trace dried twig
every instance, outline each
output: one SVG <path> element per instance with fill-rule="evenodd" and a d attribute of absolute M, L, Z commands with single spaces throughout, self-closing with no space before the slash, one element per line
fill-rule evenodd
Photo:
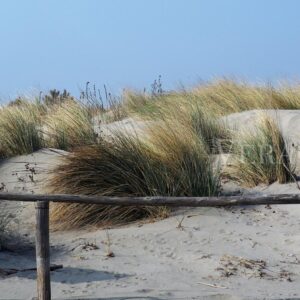
<path fill-rule="evenodd" d="M 185 229 L 184 228 L 182 224 L 185 217 L 184 215 L 179 222 L 177 218 L 178 224 L 176 228 L 181 230 Z"/>
<path fill-rule="evenodd" d="M 300 190 L 300 186 L 296 178 L 296 177 L 286 165 L 287 164 L 283 163 L 284 168 L 289 172 L 296 185 L 299 190 Z"/>
<path fill-rule="evenodd" d="M 107 229 L 106 232 L 106 241 L 105 243 L 107 248 L 106 255 L 108 257 L 113 257 L 116 255 L 112 252 L 111 247 L 111 240 Z"/>

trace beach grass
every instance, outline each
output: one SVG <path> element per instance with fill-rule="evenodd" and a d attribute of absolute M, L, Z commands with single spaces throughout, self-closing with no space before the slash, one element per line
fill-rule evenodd
<path fill-rule="evenodd" d="M 167 111 L 171 107 L 184 105 L 186 103 L 196 103 L 205 111 L 216 116 L 222 116 L 238 112 L 255 109 L 300 109 L 300 84 L 292 84 L 282 83 L 275 86 L 268 84 L 252 84 L 245 82 L 226 79 L 222 79 L 201 84 L 189 90 L 182 89 L 175 91 L 167 92 L 159 95 L 155 95 L 132 91 L 127 91 L 124 95 L 124 104 L 129 114 L 145 118 L 151 118 L 163 116 L 162 111 Z"/>
<path fill-rule="evenodd" d="M 9 157 L 18 155 L 31 153 L 43 147 L 44 143 L 41 128 L 41 114 L 39 106 L 33 103 L 25 102 L 21 104 L 23 105 L 7 106 L 0 110 L 0 152 L 2 157 Z"/>
<path fill-rule="evenodd" d="M 172 126 L 172 131 L 167 124 L 161 124 L 159 131 L 151 129 L 147 139 L 142 140 L 137 137 L 121 133 L 115 134 L 112 141 L 103 141 L 96 145 L 82 147 L 70 155 L 65 157 L 63 162 L 54 171 L 52 178 L 49 183 L 49 188 L 56 192 L 76 194 L 116 196 L 154 196 L 158 195 L 171 196 L 208 196 L 217 194 L 219 185 L 218 176 L 213 173 L 211 162 L 202 141 L 194 132 L 187 128 Z M 52 206 L 51 215 L 51 221 L 54 227 L 65 228 L 81 227 L 87 225 L 120 224 L 146 217 L 154 218 L 168 215 L 168 210 L 163 207 L 109 207 L 93 205 L 61 204 Z"/>
<path fill-rule="evenodd" d="M 276 181 L 280 183 L 286 183 L 293 180 L 293 167 L 288 152 L 288 145 L 281 133 L 280 129 L 276 121 L 270 117 L 265 115 L 261 115 L 255 128 L 251 130 L 243 131 L 237 133 L 233 141 L 231 150 L 232 156 L 229 167 L 225 171 L 227 177 L 244 185 L 245 186 L 252 187 L 260 184 L 264 184 L 268 185 Z"/>
<path fill-rule="evenodd" d="M 86 104 L 72 97 L 50 105 L 25 101 L 19 101 L 0 110 L 0 156 L 6 157 L 33 152 L 43 147 L 57 148 L 69 151 L 69 155 L 64 156 L 60 165 L 54 170 L 48 183 L 49 192 L 91 195 L 126 196 L 209 196 L 218 195 L 220 183 L 220 170 L 213 167 L 213 155 L 227 153 L 231 155 L 230 164 L 223 171 L 223 175 L 243 185 L 252 187 L 260 184 L 283 183 L 293 180 L 293 169 L 285 141 L 276 121 L 266 116 L 262 116 L 254 131 L 242 132 L 231 130 L 220 118 L 230 114 L 255 109 L 300 109 L 300 85 L 252 85 L 247 83 L 224 79 L 203 84 L 188 90 L 183 89 L 155 94 L 126 90 L 122 96 L 107 106 Z M 96 206 L 92 205 L 58 204 L 51 207 L 51 224 L 64 229 L 89 225 L 120 224 L 147 217 L 154 218 L 168 215 L 168 210 L 164 208 L 134 207 L 130 208 Z M 127 116 L 140 120 L 150 121 L 142 135 L 128 134 L 121 129 L 105 138 L 100 136 L 102 124 L 121 119 Z M 99 130 L 95 132 L 95 119 Z"/>
<path fill-rule="evenodd" d="M 91 112 L 87 106 L 77 101 L 71 99 L 63 102 L 62 104 L 52 107 L 46 117 L 44 123 L 46 144 L 48 147 L 66 150 L 71 150 L 76 147 L 88 144 L 95 144 L 97 136 L 94 131 Z"/>

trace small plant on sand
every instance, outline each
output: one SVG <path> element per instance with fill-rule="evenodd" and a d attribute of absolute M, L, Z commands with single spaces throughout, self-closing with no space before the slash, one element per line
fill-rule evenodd
<path fill-rule="evenodd" d="M 213 173 L 209 157 L 199 137 L 187 128 L 184 131 L 172 125 L 172 130 L 167 126 L 150 132 L 150 137 L 146 140 L 141 140 L 136 137 L 118 133 L 114 137 L 112 141 L 103 141 L 99 144 L 80 148 L 70 155 L 65 157 L 61 165 L 57 167 L 50 182 L 50 191 L 61 193 L 113 196 L 155 196 L 159 195 L 170 196 L 208 196 L 218 194 L 218 177 Z M 94 205 L 70 204 L 56 204 L 52 206 L 51 219 L 52 224 L 64 229 L 69 228 L 95 224 L 102 225 L 125 223 L 146 217 L 159 217 L 167 215 L 167 208 L 157 207 L 114 207 Z"/>
<path fill-rule="evenodd" d="M 257 127 L 253 130 L 244 131 L 237 134 L 236 138 L 233 142 L 232 152 L 233 156 L 229 166 L 225 172 L 226 176 L 247 186 L 255 186 L 259 184 L 270 184 L 278 180 L 279 183 L 285 183 L 293 180 L 293 171 L 287 149 L 286 143 L 282 135 L 276 122 L 271 118 L 267 116 L 263 116 L 260 121 Z"/>
<path fill-rule="evenodd" d="M 62 103 L 62 104 L 55 107 L 49 112 L 45 121 L 45 129 L 46 143 L 48 147 L 56 148 L 64 150 L 69 150 L 82 145 L 91 144 L 95 143 L 97 137 L 94 131 L 92 117 L 87 107 L 79 102 L 73 100 L 69 100 Z"/>
<path fill-rule="evenodd" d="M 23 154 L 31 153 L 43 147 L 43 140 L 41 132 L 41 117 L 39 107 L 32 103 L 25 102 L 20 105 L 7 106 L 0 110 L 0 152 L 4 157 L 8 157 Z"/>

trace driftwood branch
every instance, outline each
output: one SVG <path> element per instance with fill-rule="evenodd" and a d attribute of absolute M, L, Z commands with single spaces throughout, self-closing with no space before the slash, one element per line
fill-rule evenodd
<path fill-rule="evenodd" d="M 266 195 L 262 195 L 256 196 L 252 195 L 244 196 L 231 196 L 209 197 L 165 197 L 161 196 L 149 197 L 118 197 L 96 196 L 73 195 L 53 194 L 49 195 L 33 194 L 0 193 L 0 200 L 33 202 L 40 201 L 52 202 L 71 203 L 94 204 L 113 206 L 162 206 L 185 207 L 208 207 L 223 206 L 246 205 L 296 204 L 300 204 L 300 194 L 288 194 Z"/>

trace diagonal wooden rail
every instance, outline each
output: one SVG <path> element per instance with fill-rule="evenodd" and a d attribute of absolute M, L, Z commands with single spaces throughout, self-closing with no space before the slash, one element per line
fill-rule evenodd
<path fill-rule="evenodd" d="M 37 275 L 37 288 L 38 300 L 51 300 L 50 274 L 49 233 L 49 202 L 75 203 L 104 205 L 117 206 L 160 206 L 183 207 L 214 207 L 246 205 L 300 204 L 300 194 L 257 195 L 239 196 L 202 197 L 165 197 L 161 196 L 149 197 L 114 197 L 94 196 L 51 194 L 53 195 L 39 194 L 26 194 L 6 193 L 0 192 L 0 200 L 32 202 L 36 202 L 36 253 Z"/>

